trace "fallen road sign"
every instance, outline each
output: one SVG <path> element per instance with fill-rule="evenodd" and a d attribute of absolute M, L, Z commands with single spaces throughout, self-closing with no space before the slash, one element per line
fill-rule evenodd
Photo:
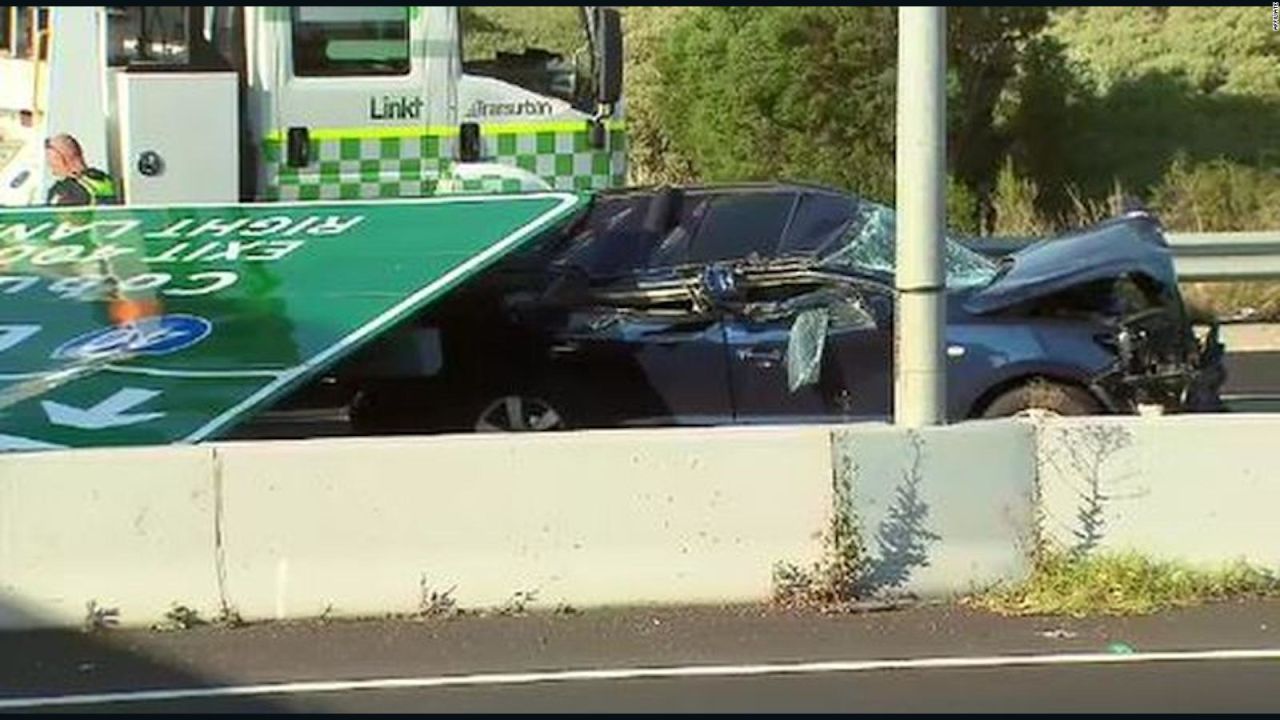
<path fill-rule="evenodd" d="M 218 436 L 253 411 L 280 397 L 516 249 L 570 219 L 586 206 L 587 196 L 568 193 L 456 196 L 399 201 L 205 206 L 161 208 L 121 207 L 0 210 L 0 451 L 196 442 Z"/>

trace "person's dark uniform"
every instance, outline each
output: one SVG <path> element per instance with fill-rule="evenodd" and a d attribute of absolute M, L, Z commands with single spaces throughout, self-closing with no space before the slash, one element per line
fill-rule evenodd
<path fill-rule="evenodd" d="M 91 206 L 117 204 L 118 196 L 114 180 L 107 174 L 94 168 L 89 168 L 78 176 L 62 178 L 50 187 L 47 200 L 47 205 L 87 205 Z"/>

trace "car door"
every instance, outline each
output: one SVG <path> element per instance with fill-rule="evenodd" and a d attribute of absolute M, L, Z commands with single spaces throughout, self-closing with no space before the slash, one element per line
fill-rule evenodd
<path fill-rule="evenodd" d="M 863 421 L 889 420 L 892 416 L 894 381 L 894 296 L 891 288 L 859 286 L 853 296 L 869 316 L 871 323 L 867 323 L 855 313 L 832 318 L 827 345 L 833 372 L 823 375 L 824 393 L 827 399 L 829 417 Z"/>
<path fill-rule="evenodd" d="M 892 297 L 862 291 L 839 282 L 822 286 L 798 285 L 791 296 L 769 301 L 780 305 L 762 314 L 749 303 L 724 321 L 735 416 L 740 423 L 817 422 L 881 419 L 889 415 L 892 389 Z M 810 368 L 807 374 L 797 363 Z"/>
<path fill-rule="evenodd" d="M 556 393 L 576 416 L 595 427 L 728 424 L 733 421 L 723 323 L 716 312 L 694 312 L 685 302 L 661 307 L 642 308 L 603 307 L 573 311 L 562 331 L 556 333 L 547 350 L 551 356 L 550 376 L 558 387 Z"/>

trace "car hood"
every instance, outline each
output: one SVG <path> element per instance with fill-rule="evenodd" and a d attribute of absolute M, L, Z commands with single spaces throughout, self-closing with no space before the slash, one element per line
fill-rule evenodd
<path fill-rule="evenodd" d="M 1003 259 L 1001 271 L 992 282 L 967 297 L 963 307 L 972 314 L 993 313 L 1024 302 L 1044 297 L 1088 282 L 1134 274 L 1143 274 L 1169 288 L 1176 285 L 1176 275 L 1170 250 L 1157 223 L 1147 215 L 1136 214 L 1103 223 L 1083 231 L 1040 241 Z"/>

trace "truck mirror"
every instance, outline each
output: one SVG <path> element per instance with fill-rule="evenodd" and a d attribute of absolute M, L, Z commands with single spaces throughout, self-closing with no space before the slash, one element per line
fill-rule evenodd
<path fill-rule="evenodd" d="M 480 126 L 473 122 L 465 122 L 460 125 L 459 150 L 459 161 L 464 162 L 479 162 L 481 155 Z"/>
<path fill-rule="evenodd" d="M 310 162 L 310 140 L 307 128 L 301 127 L 290 127 L 287 132 L 287 148 L 286 163 L 288 167 L 298 168 L 308 166 Z"/>
<path fill-rule="evenodd" d="M 619 10 L 608 8 L 597 8 L 598 48 L 598 66 L 599 78 L 597 100 L 600 104 L 612 105 L 620 99 L 622 93 L 623 73 L 623 51 L 621 21 Z"/>
<path fill-rule="evenodd" d="M 606 126 L 604 121 L 600 119 L 594 119 L 589 122 L 589 144 L 592 149 L 603 149 L 607 147 L 608 134 Z"/>

